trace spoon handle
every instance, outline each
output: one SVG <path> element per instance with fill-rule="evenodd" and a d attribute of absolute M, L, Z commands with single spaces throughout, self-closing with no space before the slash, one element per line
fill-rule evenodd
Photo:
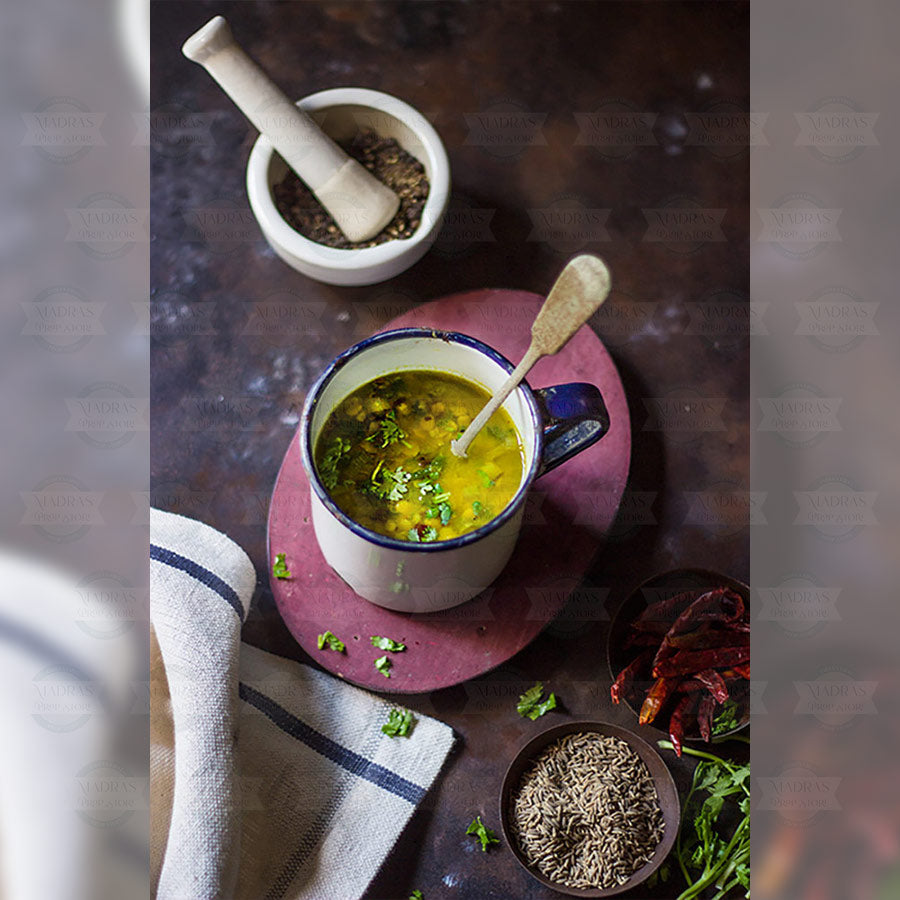
<path fill-rule="evenodd" d="M 466 429 L 461 437 L 451 443 L 452 452 L 457 456 L 465 457 L 470 443 L 517 386 L 537 360 L 544 355 L 538 351 L 533 341 L 522 360 Z"/>
<path fill-rule="evenodd" d="M 532 339 L 543 355 L 552 355 L 558 352 L 603 303 L 609 294 L 611 283 L 610 274 L 604 262 L 598 257 L 588 254 L 581 254 L 568 263 L 554 284 L 532 326 Z"/>
<path fill-rule="evenodd" d="M 525 356 L 509 377 L 458 439 L 451 441 L 451 451 L 455 456 L 464 458 L 471 443 L 489 419 L 524 377 L 539 358 L 557 353 L 575 333 L 606 300 L 611 286 L 610 274 L 604 262 L 598 257 L 584 253 L 570 260 L 552 287 L 532 326 L 532 338 Z"/>

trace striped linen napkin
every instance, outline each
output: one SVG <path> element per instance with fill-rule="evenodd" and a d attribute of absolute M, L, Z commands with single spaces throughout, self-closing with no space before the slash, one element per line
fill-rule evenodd
<path fill-rule="evenodd" d="M 197 521 L 155 510 L 151 511 L 151 835 L 151 879 L 159 900 L 207 900 L 230 897 L 251 900 L 352 900 L 361 896 L 441 769 L 455 739 L 450 727 L 419 715 L 409 737 L 389 738 L 380 731 L 393 705 L 316 670 L 240 643 L 240 633 L 257 577 L 245 552 L 221 533 Z"/>

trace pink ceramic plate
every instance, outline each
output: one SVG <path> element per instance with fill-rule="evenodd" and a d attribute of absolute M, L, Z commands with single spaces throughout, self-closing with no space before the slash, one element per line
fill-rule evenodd
<path fill-rule="evenodd" d="M 405 693 L 426 692 L 458 684 L 502 664 L 527 645 L 557 615 L 590 566 L 604 536 L 614 520 L 625 486 L 629 467 L 631 440 L 627 400 L 613 361 L 594 332 L 585 326 L 558 355 L 538 361 L 527 379 L 532 388 L 582 380 L 600 387 L 611 419 L 610 430 L 602 440 L 537 481 L 528 498 L 522 531 L 511 561 L 494 584 L 475 599 L 443 612 L 421 615 L 392 612 L 360 599 L 329 567 L 319 551 L 310 519 L 310 488 L 301 463 L 299 437 L 293 437 L 275 484 L 269 510 L 268 529 L 269 558 L 285 552 L 292 579 L 271 579 L 275 601 L 288 628 L 306 652 L 324 668 L 349 681 L 372 690 Z M 530 340 L 530 326 L 544 298 L 532 293 L 507 290 L 479 290 L 426 303 L 392 321 L 385 329 L 416 326 L 463 332 L 484 341 L 515 363 L 524 355 Z M 369 643 L 372 635 L 382 635 L 407 644 L 406 652 L 390 655 L 393 666 L 389 680 L 373 667 L 374 659 L 384 654 Z M 317 649 L 317 635 L 328 629 L 346 643 L 346 653 Z"/>

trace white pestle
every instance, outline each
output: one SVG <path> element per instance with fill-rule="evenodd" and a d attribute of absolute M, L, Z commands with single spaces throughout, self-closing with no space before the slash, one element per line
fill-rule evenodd
<path fill-rule="evenodd" d="M 181 48 L 185 56 L 203 66 L 253 124 L 272 144 L 288 165 L 307 185 L 351 242 L 361 242 L 371 239 L 389 223 L 399 209 L 399 197 L 359 163 L 350 157 L 304 112 L 292 103 L 235 41 L 229 25 L 222 16 L 216 16 L 189 38 Z"/>
<path fill-rule="evenodd" d="M 605 263 L 598 257 L 588 254 L 584 254 L 571 259 L 553 285 L 532 326 L 532 340 L 523 359 L 467 428 L 461 437 L 451 442 L 451 450 L 455 456 L 465 458 L 470 444 L 492 416 L 540 358 L 557 353 L 603 303 L 610 292 L 611 278 Z"/>

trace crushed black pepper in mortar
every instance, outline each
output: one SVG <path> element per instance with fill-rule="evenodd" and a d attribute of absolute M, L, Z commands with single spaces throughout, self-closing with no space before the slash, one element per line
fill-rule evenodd
<path fill-rule="evenodd" d="M 274 185 L 273 192 L 276 207 L 288 224 L 308 239 L 333 248 L 354 249 L 376 246 L 391 240 L 410 238 L 420 224 L 423 208 L 429 192 L 429 183 L 423 164 L 402 148 L 395 139 L 382 137 L 368 128 L 357 133 L 351 141 L 337 141 L 347 154 L 359 162 L 399 196 L 400 204 L 397 214 L 381 232 L 369 240 L 361 242 L 351 242 L 345 236 L 329 213 L 325 210 L 302 180 L 289 169 L 282 181 Z"/>

